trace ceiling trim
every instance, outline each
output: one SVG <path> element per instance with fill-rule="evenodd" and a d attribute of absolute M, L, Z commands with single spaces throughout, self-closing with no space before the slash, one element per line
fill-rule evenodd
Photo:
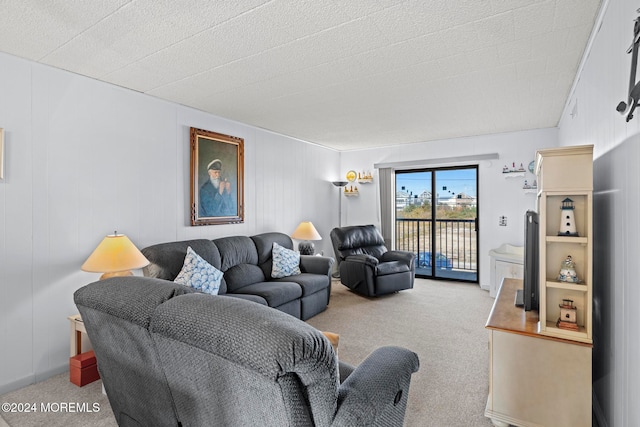
<path fill-rule="evenodd" d="M 557 126 L 559 126 L 562 119 L 565 115 L 570 107 L 578 83 L 594 42 L 604 20 L 604 16 L 608 8 L 610 0 L 603 0 L 595 20 L 594 24 L 583 53 L 582 57 L 575 74 L 573 82 L 566 100 L 565 105 L 559 118 Z"/>
<path fill-rule="evenodd" d="M 407 169 L 437 164 L 444 164 L 488 160 L 499 159 L 499 153 L 489 153 L 485 154 L 465 156 L 461 156 L 441 158 L 426 159 L 409 161 L 397 162 L 377 163 L 373 165 L 375 169 L 389 168 L 396 169 Z"/>

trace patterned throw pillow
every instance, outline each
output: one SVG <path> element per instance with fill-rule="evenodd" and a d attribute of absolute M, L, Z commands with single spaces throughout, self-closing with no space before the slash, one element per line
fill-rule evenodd
<path fill-rule="evenodd" d="M 271 274 L 272 278 L 281 278 L 301 274 L 301 271 L 299 267 L 300 258 L 300 254 L 292 250 L 283 247 L 274 242 L 272 250 L 272 272 Z"/>
<path fill-rule="evenodd" d="M 183 266 L 180 272 L 173 282 L 183 285 L 189 286 L 197 290 L 213 295 L 217 296 L 223 275 L 222 271 L 217 269 L 201 257 L 190 247 L 188 247 Z"/>

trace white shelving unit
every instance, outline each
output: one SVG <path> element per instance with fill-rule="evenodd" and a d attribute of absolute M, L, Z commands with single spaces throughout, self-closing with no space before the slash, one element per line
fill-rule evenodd
<path fill-rule="evenodd" d="M 512 304 L 517 290 L 522 289 L 522 281 L 514 278 L 504 278 L 486 326 L 490 330 L 489 349 L 490 354 L 489 391 L 485 415 L 490 418 L 495 426 L 591 426 L 592 414 L 592 306 L 593 294 L 592 267 L 593 263 L 592 202 L 593 169 L 592 146 L 576 146 L 538 151 L 535 168 L 538 182 L 539 252 L 539 274 L 540 280 L 539 311 L 526 311 Z M 576 310 L 577 331 L 556 327 L 561 305 L 564 299 L 571 299 Z M 579 283 L 563 282 L 558 279 L 562 263 L 569 254 L 575 263 Z M 573 221 L 566 219 L 571 215 L 561 209 L 566 197 L 574 200 Z M 578 236 L 558 235 L 560 231 L 567 232 L 567 221 L 574 226 Z"/>
<path fill-rule="evenodd" d="M 538 183 L 538 202 L 540 242 L 540 263 L 539 267 L 540 287 L 539 316 L 539 334 L 590 344 L 593 342 L 592 331 L 592 317 L 593 286 L 592 273 L 593 235 L 592 228 L 593 196 L 593 147 L 589 145 L 558 148 L 538 151 L 536 158 L 536 172 Z M 573 199 L 575 224 L 578 236 L 557 235 L 561 228 L 562 203 L 565 198 Z M 560 315 L 560 305 L 564 299 L 571 299 L 576 309 L 577 331 L 556 327 Z M 562 282 L 558 279 L 561 263 L 569 255 L 574 262 L 579 283 Z"/>

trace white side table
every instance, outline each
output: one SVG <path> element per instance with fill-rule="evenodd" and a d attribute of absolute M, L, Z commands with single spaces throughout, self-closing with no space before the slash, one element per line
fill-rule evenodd
<path fill-rule="evenodd" d="M 82 353 L 82 333 L 86 334 L 86 330 L 80 314 L 68 316 L 70 323 L 70 357 L 72 357 Z"/>
<path fill-rule="evenodd" d="M 70 323 L 70 357 L 72 357 L 82 353 L 82 334 L 85 333 L 86 335 L 86 330 L 80 314 L 68 316 Z M 102 394 L 106 395 L 106 391 L 103 383 L 102 386 Z"/>

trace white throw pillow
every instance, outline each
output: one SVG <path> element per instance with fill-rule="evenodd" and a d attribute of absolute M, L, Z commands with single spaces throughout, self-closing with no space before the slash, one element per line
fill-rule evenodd
<path fill-rule="evenodd" d="M 292 250 L 283 247 L 275 242 L 274 241 L 272 249 L 272 270 L 271 274 L 272 278 L 281 278 L 301 274 L 301 271 L 299 267 L 300 258 L 300 254 Z"/>
<path fill-rule="evenodd" d="M 189 286 L 197 290 L 213 295 L 217 295 L 221 284 L 223 273 L 201 257 L 190 247 L 188 247 L 183 266 L 180 272 L 173 282 L 183 285 Z"/>

